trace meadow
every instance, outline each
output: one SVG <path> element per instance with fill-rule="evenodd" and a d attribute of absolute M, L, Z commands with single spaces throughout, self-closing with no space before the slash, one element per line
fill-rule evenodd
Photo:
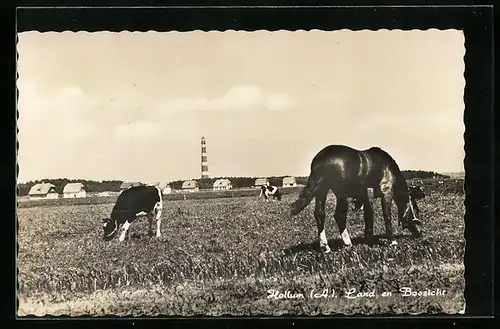
<path fill-rule="evenodd" d="M 18 315 L 149 315 L 209 315 L 248 315 L 387 314 L 456 313 L 464 309 L 464 199 L 463 195 L 448 193 L 431 193 L 419 203 L 424 223 L 422 239 L 413 239 L 393 221 L 399 245 L 387 246 L 384 242 L 380 203 L 375 201 L 375 234 L 380 235 L 380 244 L 366 245 L 363 241 L 362 212 L 349 211 L 348 226 L 354 245 L 350 248 L 342 247 L 338 230 L 332 216 L 336 201 L 330 195 L 327 205 L 327 235 L 332 252 L 326 255 L 318 251 L 316 224 L 313 216 L 314 202 L 296 217 L 288 217 L 289 206 L 297 197 L 297 190 L 291 189 L 284 196 L 282 202 L 266 202 L 257 198 L 258 190 L 245 195 L 211 198 L 171 199 L 164 203 L 162 238 L 148 238 L 146 219 L 131 225 L 132 238 L 123 242 L 102 240 L 101 218 L 108 216 L 113 206 L 113 198 L 103 198 L 100 202 L 56 200 L 52 202 L 19 206 L 18 212 Z M 409 287 L 416 295 L 405 296 L 400 290 Z M 365 295 L 356 298 L 358 291 Z"/>

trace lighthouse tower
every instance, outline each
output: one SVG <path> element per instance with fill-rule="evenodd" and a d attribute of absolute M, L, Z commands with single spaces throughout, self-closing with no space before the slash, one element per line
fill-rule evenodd
<path fill-rule="evenodd" d="M 206 142 L 205 137 L 202 137 L 201 140 L 201 178 L 209 178 L 208 166 L 207 157 L 206 146 Z"/>

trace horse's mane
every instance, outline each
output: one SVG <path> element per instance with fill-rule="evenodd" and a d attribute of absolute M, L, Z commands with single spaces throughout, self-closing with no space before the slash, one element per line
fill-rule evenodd
<path fill-rule="evenodd" d="M 378 147 L 373 147 L 367 150 L 369 151 L 369 152 L 380 156 L 385 160 L 386 160 L 391 170 L 399 176 L 403 177 L 402 173 L 398 165 L 392 156 L 382 149 Z"/>

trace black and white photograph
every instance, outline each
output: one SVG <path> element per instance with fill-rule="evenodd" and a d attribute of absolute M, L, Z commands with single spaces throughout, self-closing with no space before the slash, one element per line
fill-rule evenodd
<path fill-rule="evenodd" d="M 396 315 L 463 314 L 465 310 L 464 97 L 464 32 L 457 30 L 313 30 L 288 31 L 139 31 L 57 32 L 21 31 L 17 40 L 18 136 L 17 218 L 18 316 L 169 316 Z"/>

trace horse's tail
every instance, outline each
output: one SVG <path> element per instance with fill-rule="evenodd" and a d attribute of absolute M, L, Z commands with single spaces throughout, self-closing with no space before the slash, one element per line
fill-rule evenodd
<path fill-rule="evenodd" d="M 323 178 L 318 176 L 311 173 L 311 174 L 306 185 L 302 190 L 299 195 L 298 199 L 292 204 L 291 216 L 294 216 L 301 212 L 311 201 L 315 196 L 316 192 L 323 182 Z"/>

